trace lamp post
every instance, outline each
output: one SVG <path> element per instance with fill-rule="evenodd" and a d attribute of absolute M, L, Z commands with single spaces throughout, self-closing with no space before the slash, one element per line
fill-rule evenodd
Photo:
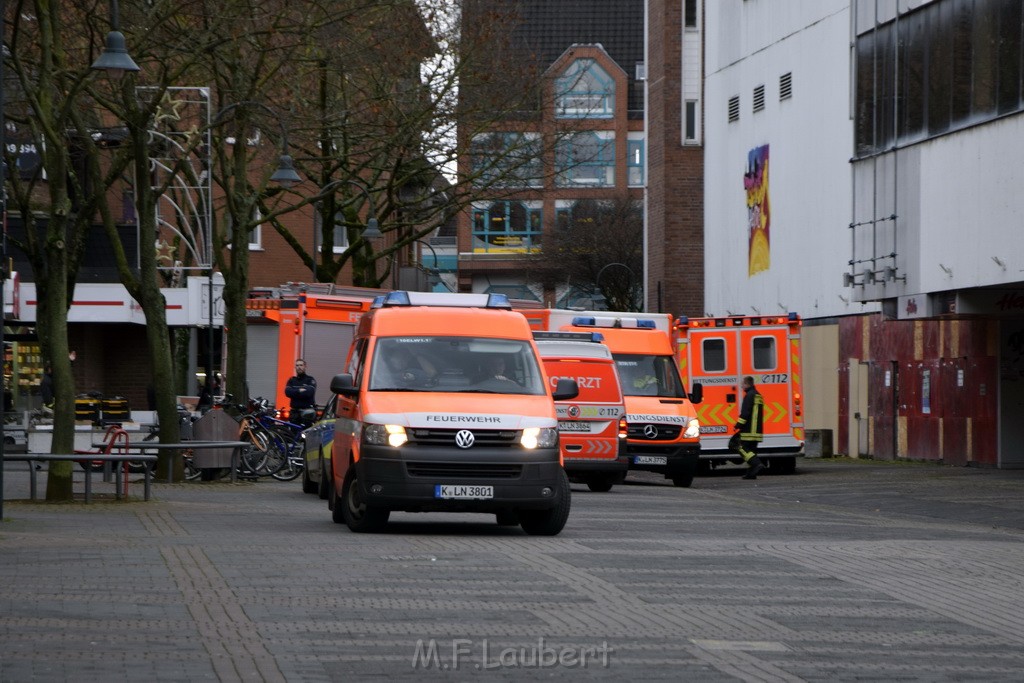
<path fill-rule="evenodd" d="M 97 60 L 91 65 L 92 69 L 106 71 L 111 78 L 117 78 L 125 71 L 139 71 L 140 69 L 127 52 L 125 38 L 119 29 L 119 8 L 117 0 L 110 0 L 110 20 L 111 28 L 106 37 L 106 47 Z"/>
<path fill-rule="evenodd" d="M 637 281 L 635 272 L 626 264 L 619 262 L 612 262 L 601 267 L 595 277 L 595 285 L 600 291 L 600 281 L 601 277 L 608 268 L 616 266 L 623 268 L 630 274 L 630 302 L 632 306 L 636 307 L 635 300 L 635 282 Z"/>
<path fill-rule="evenodd" d="M 242 101 L 226 105 L 214 115 L 207 125 L 206 150 L 212 149 L 212 141 L 210 137 L 210 131 L 224 120 L 225 115 L 242 107 L 253 107 L 263 110 L 276 120 L 281 130 L 281 152 L 276 170 L 270 177 L 270 181 L 287 189 L 302 180 L 295 170 L 292 157 L 288 153 L 287 128 L 277 113 L 267 105 L 254 101 Z M 207 245 L 208 277 L 207 281 L 208 293 L 208 327 L 205 388 L 212 401 L 213 394 L 214 352 L 214 273 L 215 259 L 212 230 L 212 222 L 207 215 Z"/>
<path fill-rule="evenodd" d="M 361 182 L 352 178 L 346 178 L 332 181 L 323 186 L 313 198 L 315 200 L 325 197 L 333 190 L 346 184 L 353 186 L 363 194 L 369 206 L 369 216 L 362 236 L 366 239 L 377 239 L 383 237 L 383 233 L 379 230 L 379 223 L 376 217 L 376 207 L 372 195 L 367 187 Z M 312 279 L 314 283 L 318 282 L 317 265 L 317 254 L 318 250 L 316 230 L 314 228 L 313 239 L 313 248 L 311 256 L 312 268 Z"/>

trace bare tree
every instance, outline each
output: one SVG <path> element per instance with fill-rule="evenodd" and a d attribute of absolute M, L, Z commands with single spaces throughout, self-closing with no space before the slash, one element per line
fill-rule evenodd
<path fill-rule="evenodd" d="M 566 224 L 557 226 L 556 231 L 546 239 L 543 255 L 536 266 L 538 273 L 549 288 L 568 285 L 583 293 L 591 292 L 602 297 L 608 310 L 637 311 L 642 309 L 643 237 L 643 220 L 640 204 L 627 198 L 620 198 L 612 201 L 582 200 L 576 203 Z"/>

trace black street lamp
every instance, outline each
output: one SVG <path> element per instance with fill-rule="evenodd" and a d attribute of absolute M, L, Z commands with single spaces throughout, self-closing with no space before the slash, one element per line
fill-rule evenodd
<path fill-rule="evenodd" d="M 111 0 L 110 7 L 110 20 L 111 28 L 106 37 L 106 47 L 97 60 L 91 65 L 92 69 L 106 71 L 111 78 L 118 78 L 126 71 L 138 72 L 140 69 L 127 52 L 125 37 L 119 30 L 119 10 L 117 0 Z"/>

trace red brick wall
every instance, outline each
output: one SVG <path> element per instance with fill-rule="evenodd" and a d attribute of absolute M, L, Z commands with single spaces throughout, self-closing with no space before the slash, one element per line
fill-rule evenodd
<path fill-rule="evenodd" d="M 682 3 L 665 0 L 652 0 L 649 5 L 648 104 L 648 260 L 647 309 L 699 317 L 704 314 L 703 193 L 703 146 L 682 144 L 681 65 Z"/>

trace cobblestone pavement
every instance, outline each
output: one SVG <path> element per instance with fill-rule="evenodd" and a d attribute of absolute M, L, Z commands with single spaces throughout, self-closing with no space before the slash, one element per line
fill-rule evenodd
<path fill-rule="evenodd" d="M 836 460 L 806 460 L 795 475 L 742 480 L 734 470 L 696 479 L 692 489 L 675 489 L 654 475 L 642 474 L 602 495 L 574 485 L 570 522 L 558 538 L 528 537 L 519 528 L 498 527 L 488 515 L 394 514 L 387 533 L 359 536 L 332 522 L 323 500 L 301 493 L 299 482 L 155 484 L 153 500 L 62 505 L 28 504 L 25 464 L 9 464 L 5 476 L 5 518 L 0 526 L 0 681 L 304 681 L 526 679 L 721 681 L 1024 681 L 1024 472 Z"/>

